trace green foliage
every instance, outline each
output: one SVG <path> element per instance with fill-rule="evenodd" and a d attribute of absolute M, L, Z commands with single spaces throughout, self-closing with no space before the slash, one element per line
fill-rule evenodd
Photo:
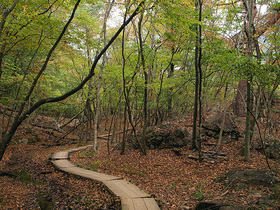
<path fill-rule="evenodd" d="M 86 153 L 85 156 L 88 157 L 89 157 L 96 154 L 97 153 L 93 152 L 91 153 Z"/>
<path fill-rule="evenodd" d="M 62 103 L 48 104 L 44 105 L 41 109 L 38 110 L 38 113 L 45 115 L 56 116 L 62 115 L 63 116 L 70 118 L 74 116 L 80 111 L 82 104 L 80 101 L 77 101 L 70 98 L 71 99 L 67 100 Z"/>
<path fill-rule="evenodd" d="M 90 164 L 92 165 L 85 168 L 89 170 L 95 171 L 99 168 L 102 163 L 104 163 L 104 161 L 97 161 L 92 164 Z"/>
<path fill-rule="evenodd" d="M 84 167 L 88 170 L 95 171 L 98 171 L 96 170 L 100 167 L 99 164 L 95 164 L 90 167 Z"/>
<path fill-rule="evenodd" d="M 29 172 L 25 171 L 18 171 L 16 174 L 18 180 L 19 180 L 28 184 L 43 185 L 47 184 L 41 181 L 34 180 Z"/>
<path fill-rule="evenodd" d="M 138 171 L 128 171 L 127 170 L 123 171 L 123 172 L 130 175 L 137 175 L 141 177 L 145 177 L 147 175 L 145 173 Z"/>
<path fill-rule="evenodd" d="M 134 169 L 133 169 L 129 166 L 124 166 L 126 167 L 118 168 L 117 169 L 117 170 L 126 174 L 133 175 L 137 175 L 141 177 L 145 177 L 146 175 L 146 174 L 140 171 L 138 171 Z"/>
<path fill-rule="evenodd" d="M 204 198 L 204 193 L 205 195 L 204 189 L 204 185 L 203 184 L 199 184 L 196 189 L 196 190 L 193 195 L 195 197 L 199 200 L 203 200 Z"/>
<path fill-rule="evenodd" d="M 156 4 L 152 1 L 148 3 L 154 6 L 145 10 L 142 30 L 144 54 L 146 69 L 149 74 L 149 101 L 148 106 L 151 115 L 157 110 L 162 113 L 168 111 L 167 103 L 172 98 L 172 109 L 178 113 L 191 111 L 193 104 L 195 71 L 194 70 L 194 53 L 196 30 L 198 23 L 202 26 L 203 33 L 202 52 L 203 90 L 205 102 L 210 103 L 214 100 L 220 100 L 226 86 L 236 85 L 239 79 L 246 79 L 248 75 L 252 75 L 254 85 L 260 85 L 270 92 L 279 78 L 279 47 L 280 41 L 279 30 L 272 27 L 265 36 L 266 42 L 262 46 L 262 57 L 260 62 L 254 58 L 249 63 L 247 57 L 239 50 L 234 49 L 230 37 L 242 30 L 243 18 L 241 14 L 244 10 L 243 5 L 239 2 L 228 5 L 219 6 L 217 1 L 214 6 L 209 2 L 204 2 L 202 22 L 198 22 L 194 2 L 182 0 L 168 1 L 159 0 Z M 34 79 L 40 70 L 49 50 L 60 33 L 75 4 L 74 0 L 67 1 L 59 0 L 53 3 L 47 1 L 39 0 L 37 1 L 20 1 L 7 19 L 2 37 L 0 46 L 4 56 L 2 66 L 3 71 L 0 82 L 0 102 L 10 106 L 17 107 L 27 94 Z M 96 0 L 88 0 L 81 4 L 71 25 L 50 60 L 45 72 L 41 77 L 29 102 L 33 104 L 43 98 L 59 96 L 76 87 L 87 75 L 96 54 L 104 47 L 102 18 L 107 4 L 102 1 Z M 143 70 L 140 65 L 137 17 L 134 24 L 130 24 L 125 28 L 124 46 L 126 91 L 133 115 L 141 119 L 143 104 L 143 92 L 145 87 Z M 103 73 L 103 78 L 101 82 L 100 100 L 103 112 L 110 110 L 110 115 L 124 109 L 122 62 L 122 37 L 118 37 L 106 54 L 108 58 Z M 44 105 L 39 111 L 40 114 L 63 115 L 69 117 L 73 116 L 84 107 L 89 95 L 94 99 L 96 94 L 95 86 L 92 90 L 86 85 L 82 91 L 60 103 Z M 12 0 L 4 0 L 0 8 L 1 12 L 8 6 L 12 4 Z M 115 31 L 115 27 L 107 27 L 108 39 Z M 98 63 L 95 72 L 98 76 L 100 64 Z M 277 3 L 272 1 L 271 5 L 278 9 Z M 175 69 L 171 74 L 171 62 Z M 92 79 L 94 86 L 97 78 Z"/>

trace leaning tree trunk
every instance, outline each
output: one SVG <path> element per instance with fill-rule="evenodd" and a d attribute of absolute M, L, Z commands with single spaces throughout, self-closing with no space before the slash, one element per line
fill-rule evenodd
<path fill-rule="evenodd" d="M 47 98 L 40 100 L 32 106 L 30 107 L 24 112 L 24 110 L 41 76 L 45 70 L 50 59 L 54 51 L 58 45 L 63 36 L 67 30 L 68 26 L 69 26 L 73 19 L 80 2 L 80 0 L 78 0 L 75 5 L 71 15 L 69 19 L 65 25 L 62 31 L 52 47 L 49 51 L 45 61 L 44 62 L 40 70 L 37 75 L 33 81 L 29 90 L 23 102 L 19 105 L 19 109 L 17 113 L 9 130 L 6 129 L 6 133 L 2 133 L 2 141 L 0 145 L 0 160 L 2 160 L 4 153 L 12 138 L 17 129 L 22 123 L 25 119 L 29 117 L 29 115 L 42 105 L 46 103 L 49 103 L 58 101 L 63 100 L 68 97 L 69 92 L 59 97 L 51 98 Z"/>

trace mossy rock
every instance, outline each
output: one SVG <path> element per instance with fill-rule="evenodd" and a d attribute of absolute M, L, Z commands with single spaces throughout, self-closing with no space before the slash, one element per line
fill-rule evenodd
<path fill-rule="evenodd" d="M 190 145 L 191 141 L 191 136 L 188 130 L 184 127 L 177 126 L 171 123 L 165 123 L 165 124 L 158 126 L 150 127 L 147 129 L 146 136 L 146 146 L 151 149 L 175 148 L 183 147 L 186 146 Z M 134 148 L 138 149 L 139 148 L 139 144 L 137 138 L 141 140 L 142 136 L 142 132 L 137 132 L 136 136 L 130 134 L 127 138 L 127 142 L 129 142 L 133 147 Z"/>

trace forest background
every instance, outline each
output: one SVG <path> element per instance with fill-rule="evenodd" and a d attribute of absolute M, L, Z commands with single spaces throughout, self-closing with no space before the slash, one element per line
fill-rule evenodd
<path fill-rule="evenodd" d="M 225 106 L 226 101 L 234 101 L 232 108 L 237 115 L 244 115 L 247 111 L 246 132 L 246 139 L 260 116 L 260 110 L 270 110 L 272 99 L 279 96 L 278 88 L 279 82 L 279 23 L 279 3 L 275 1 L 154 1 L 111 1 L 49 1 L 15 1 L 3 1 L 0 30 L 1 46 L 0 56 L 1 102 L 12 110 L 6 125 L 2 124 L 1 158 L 18 126 L 35 111 L 40 113 L 71 118 L 79 114 L 80 119 L 94 127 L 94 147 L 97 147 L 97 126 L 100 119 L 114 117 L 120 112 L 133 131 L 140 126 L 143 131 L 141 150 L 145 153 L 145 136 L 146 128 L 173 117 L 186 115 L 194 111 L 193 140 L 193 148 L 197 147 L 197 122 L 201 125 L 202 111 L 214 104 Z M 245 152 L 249 153 L 249 143 L 245 144 Z M 244 106 L 247 94 L 247 105 Z M 116 18 L 112 16 L 118 14 Z"/>
<path fill-rule="evenodd" d="M 210 0 L 134 1 L 69 0 L 35 1 L 3 0 L 0 9 L 0 110 L 2 115 L 1 128 L 0 161 L 9 145 L 17 141 L 16 133 L 23 123 L 38 126 L 38 116 L 48 116 L 55 120 L 47 123 L 53 131 L 63 133 L 60 140 L 70 134 L 74 129 L 79 130 L 80 144 L 93 141 L 93 151 L 98 149 L 98 137 L 101 132 L 113 140 L 117 137 L 122 155 L 127 145 L 127 135 L 136 134 L 139 147 L 142 154 L 147 154 L 146 142 L 147 128 L 161 124 L 166 121 L 179 122 L 187 119 L 192 128 L 192 140 L 191 149 L 197 149 L 199 162 L 203 159 L 201 145 L 203 140 L 202 125 L 211 110 L 218 110 L 224 113 L 233 112 L 235 116 L 245 118 L 242 146 L 245 161 L 250 161 L 251 146 L 256 139 L 261 141 L 263 149 L 270 139 L 275 139 L 279 142 L 278 120 L 274 118 L 279 112 L 279 57 L 280 38 L 279 33 L 280 3 L 276 0 L 271 1 L 261 0 L 248 0 L 232 1 Z M 69 124 L 73 125 L 69 132 L 64 130 Z"/>

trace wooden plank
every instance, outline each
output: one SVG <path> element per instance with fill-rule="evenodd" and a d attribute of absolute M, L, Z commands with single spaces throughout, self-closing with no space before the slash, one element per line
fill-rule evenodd
<path fill-rule="evenodd" d="M 129 182 L 125 180 L 113 180 L 111 181 L 105 181 L 103 182 L 113 193 L 122 198 L 135 198 L 146 197 L 150 197 L 150 195 L 141 190 L 134 185 Z"/>
<path fill-rule="evenodd" d="M 154 198 L 125 198 L 121 200 L 122 208 L 124 210 L 160 210 L 160 209 L 155 200 L 154 199 Z"/>
<path fill-rule="evenodd" d="M 136 210 L 147 210 L 147 208 L 145 203 L 143 199 L 144 198 L 139 198 L 135 199 L 136 198 L 132 199 L 134 208 Z"/>
<path fill-rule="evenodd" d="M 87 170 L 76 166 L 69 161 L 69 153 L 78 151 L 79 150 L 87 148 L 88 147 L 81 147 L 74 149 L 67 150 L 65 151 L 55 152 L 52 157 L 52 163 L 63 171 L 87 178 L 99 181 L 104 183 L 113 193 L 121 198 L 122 205 L 122 209 L 127 210 L 158 210 L 160 209 L 154 199 L 150 197 L 150 195 L 139 189 L 139 188 L 127 181 L 122 179 L 122 178 L 100 173 L 93 171 Z"/>
<path fill-rule="evenodd" d="M 157 203 L 154 198 L 143 198 L 144 201 L 146 205 L 147 209 L 152 210 L 160 210 L 160 209 Z"/>
<path fill-rule="evenodd" d="M 81 150 L 86 149 L 89 147 L 93 147 L 93 145 L 86 145 L 88 146 L 83 146 L 76 148 L 68 150 L 67 150 L 69 153 L 74 152 Z"/>
<path fill-rule="evenodd" d="M 60 152 L 55 152 L 52 157 L 53 160 L 62 159 L 69 159 L 69 155 L 67 154 L 70 154 L 66 151 L 58 151 Z"/>
<path fill-rule="evenodd" d="M 122 185 L 124 189 L 128 189 L 136 193 L 137 195 L 137 197 L 150 197 L 150 195 L 145 192 L 141 190 L 136 186 L 129 182 L 125 180 L 115 180 L 117 181 L 122 184 Z"/>
<path fill-rule="evenodd" d="M 113 180 L 122 179 L 122 178 L 105 174 L 100 173 L 93 171 L 88 170 L 81 168 L 75 166 L 75 167 L 68 168 L 64 168 L 63 170 L 70 173 L 81 176 L 87 178 L 96 180 L 101 182 L 106 181 Z"/>
<path fill-rule="evenodd" d="M 134 210 L 133 199 L 128 198 L 124 198 L 122 199 L 121 200 L 121 204 L 122 210 Z"/>
<path fill-rule="evenodd" d="M 63 168 L 76 167 L 76 166 L 69 161 L 64 159 L 60 160 L 54 160 L 51 162 L 59 168 L 63 170 L 65 169 Z"/>

